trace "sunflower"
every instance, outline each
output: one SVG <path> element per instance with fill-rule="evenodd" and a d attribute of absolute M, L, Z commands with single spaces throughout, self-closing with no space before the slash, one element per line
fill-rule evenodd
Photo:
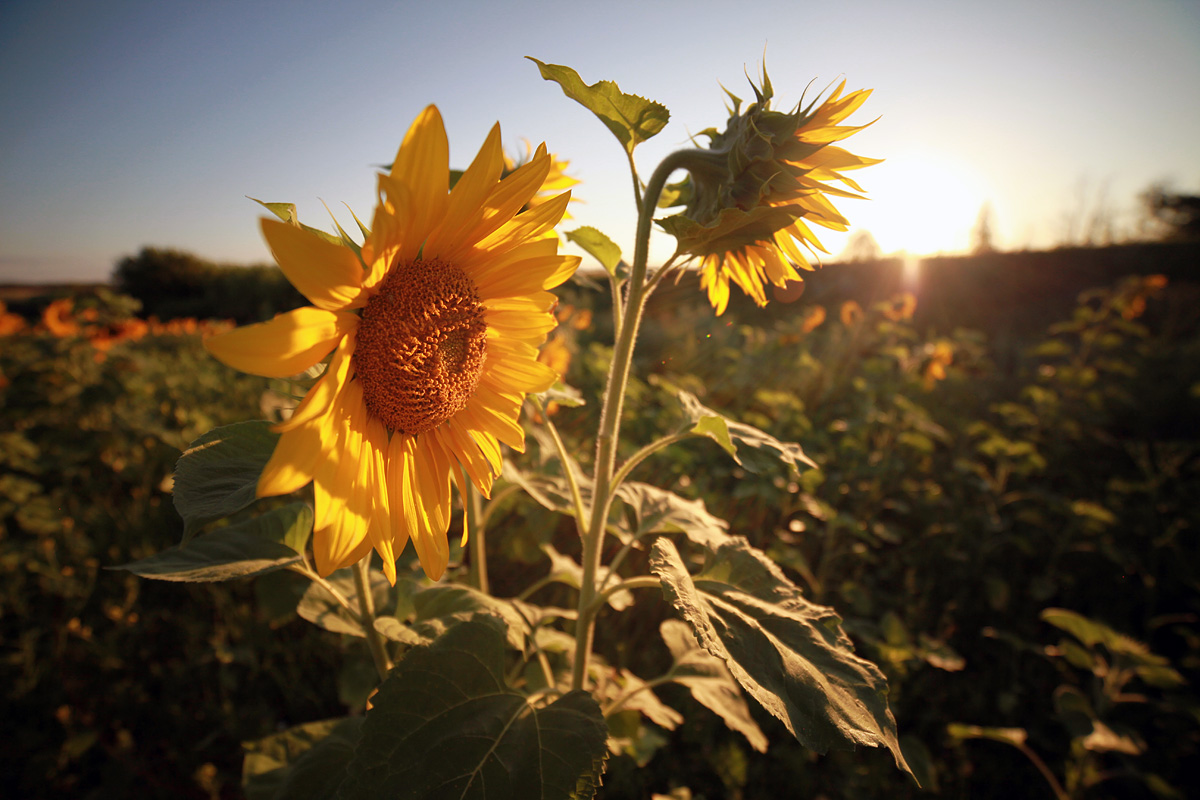
<path fill-rule="evenodd" d="M 772 88 L 764 70 L 761 88 L 752 84 L 757 100 L 741 113 L 741 99 L 729 94 L 734 103 L 725 131 L 703 131 L 711 143 L 688 165 L 690 185 L 677 197 L 687 205 L 683 214 L 667 220 L 667 229 L 679 238 L 679 252 L 699 258 L 701 285 L 719 316 L 728 305 L 730 281 L 736 284 L 760 306 L 767 305 L 766 282 L 778 287 L 803 279 L 796 268 L 813 269 L 804 250 L 826 252 L 810 228 L 809 223 L 844 232 L 849 224 L 827 197 L 861 197 L 862 188 L 842 172 L 879 163 L 880 159 L 860 157 L 832 144 L 866 127 L 840 125 L 870 96 L 870 90 L 859 90 L 843 96 L 844 80 L 823 102 L 787 113 L 771 110 Z M 830 181 L 841 182 L 847 189 L 830 185 Z"/>
<path fill-rule="evenodd" d="M 562 192 L 580 183 L 578 179 L 568 176 L 565 171 L 569 166 L 569 160 L 559 158 L 557 154 L 550 153 L 550 166 L 546 179 L 538 191 L 529 201 L 528 208 L 533 208 L 552 199 Z M 529 140 L 523 140 L 524 152 L 515 158 L 504 153 L 504 175 L 511 174 L 533 158 L 533 150 Z M 565 212 L 562 219 L 566 220 L 572 218 L 569 212 Z M 571 202 L 580 202 L 577 198 L 572 197 Z"/>
<path fill-rule="evenodd" d="M 544 237 L 564 215 L 569 192 L 521 213 L 543 184 L 552 162 L 543 145 L 524 166 L 501 180 L 504 167 L 499 125 L 494 126 L 472 164 L 449 191 L 448 143 L 440 112 L 431 105 L 412 124 L 388 173 L 378 175 L 378 205 L 361 250 L 332 242 L 302 227 L 270 219 L 262 220 L 263 234 L 285 276 L 313 304 L 205 340 L 215 357 L 240 370 L 268 377 L 288 377 L 307 370 L 333 354 L 323 372 L 289 419 L 274 427 L 282 434 L 256 488 L 259 497 L 289 493 L 313 482 L 315 507 L 313 552 L 322 576 L 361 560 L 373 547 L 381 556 L 387 578 L 395 582 L 395 560 L 411 538 L 425 574 L 438 580 L 447 566 L 452 481 L 464 490 L 463 473 L 485 497 L 501 467 L 500 443 L 523 452 L 525 435 L 517 420 L 526 393 L 544 391 L 556 381 L 556 372 L 538 361 L 538 347 L 555 326 L 553 288 L 571 276 L 581 259 L 557 254 L 557 239 Z"/>

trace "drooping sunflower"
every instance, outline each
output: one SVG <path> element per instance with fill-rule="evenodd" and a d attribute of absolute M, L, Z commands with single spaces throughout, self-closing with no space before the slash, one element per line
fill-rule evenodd
<path fill-rule="evenodd" d="M 205 345 L 219 360 L 244 371 L 269 377 L 293 376 L 333 356 L 290 418 L 274 428 L 282 434 L 256 488 L 259 497 L 291 493 L 312 481 L 315 501 L 313 552 L 322 576 L 361 560 L 374 546 L 390 581 L 395 581 L 395 560 L 411 538 L 425 574 L 437 580 L 447 567 L 452 480 L 462 489 L 461 471 L 486 497 L 501 466 L 500 442 L 523 452 L 525 435 L 517 420 L 526 393 L 546 390 L 558 376 L 538 359 L 538 347 L 555 326 L 553 288 L 572 276 L 581 259 L 557 254 L 558 239 L 545 237 L 564 214 L 569 192 L 521 213 L 543 184 L 552 162 L 543 145 L 524 166 L 502 179 L 504 166 L 499 125 L 494 126 L 473 162 L 450 191 L 448 143 L 440 112 L 431 105 L 412 124 L 388 173 L 378 175 L 378 205 L 361 251 L 331 242 L 299 226 L 264 218 L 263 234 L 285 276 L 313 305 L 209 338 Z"/>
<path fill-rule="evenodd" d="M 767 305 L 766 282 L 780 287 L 803 278 L 795 268 L 813 270 L 806 252 L 826 252 L 808 223 L 839 231 L 847 230 L 848 222 L 829 201 L 830 196 L 860 198 L 863 189 L 843 172 L 879 163 L 880 159 L 860 157 L 832 144 L 866 127 L 841 125 L 869 96 L 872 90 L 859 90 L 843 96 L 844 80 L 822 101 L 786 113 L 771 109 L 772 86 L 764 70 L 761 88 L 752 84 L 757 98 L 743 113 L 740 99 L 730 94 L 734 104 L 725 130 L 701 132 L 711 141 L 688 168 L 690 184 L 678 199 L 687 206 L 682 214 L 664 221 L 668 230 L 678 237 L 680 252 L 700 259 L 700 282 L 718 316 L 727 308 L 731 280 L 760 306 Z M 832 186 L 830 181 L 838 181 L 847 188 Z"/>

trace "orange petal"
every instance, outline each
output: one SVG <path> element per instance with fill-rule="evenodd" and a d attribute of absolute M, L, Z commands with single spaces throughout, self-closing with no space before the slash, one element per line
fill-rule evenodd
<path fill-rule="evenodd" d="M 449 153 L 448 142 L 442 118 L 436 106 L 430 104 L 412 123 L 392 165 L 390 176 L 408 187 L 412 198 L 410 229 L 405 232 L 406 241 L 398 257 L 406 261 L 415 258 L 432 230 L 444 217 L 449 186 Z"/>
<path fill-rule="evenodd" d="M 360 307 L 366 302 L 362 289 L 363 266 L 355 252 L 348 247 L 331 243 L 304 229 L 275 219 L 262 218 L 261 225 L 264 236 L 281 270 L 292 284 L 318 308 L 332 311 Z"/>
<path fill-rule="evenodd" d="M 266 377 L 287 378 L 304 371 L 328 355 L 346 333 L 357 328 L 359 317 L 349 312 L 323 310 L 311 307 L 302 307 L 280 315 L 269 321 L 241 327 L 211 336 L 204 341 L 206 349 L 222 362 L 242 371 Z"/>
<path fill-rule="evenodd" d="M 299 405 L 288 419 L 273 426 L 272 430 L 282 433 L 298 428 L 327 413 L 338 392 L 347 383 L 351 365 L 351 360 L 356 344 L 356 336 L 352 333 L 343 338 L 323 375 L 309 390 Z"/>
<path fill-rule="evenodd" d="M 484 216 L 486 199 L 500 179 L 504 168 L 504 159 L 500 135 L 500 128 L 498 123 L 493 127 L 475 159 L 459 179 L 450 193 L 444 219 L 426 242 L 423 252 L 423 258 L 443 258 L 454 262 L 457 249 L 471 246 L 477 241 L 468 234 L 479 225 Z"/>
<path fill-rule="evenodd" d="M 321 432 L 318 426 L 310 426 L 284 433 L 280 438 L 258 481 L 256 492 L 256 497 L 263 497 L 287 494 L 299 489 L 311 481 L 321 455 Z"/>

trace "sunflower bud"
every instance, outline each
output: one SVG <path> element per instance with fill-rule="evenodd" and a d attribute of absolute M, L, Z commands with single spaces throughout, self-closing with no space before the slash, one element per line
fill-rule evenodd
<path fill-rule="evenodd" d="M 685 183 L 672 186 L 660 206 L 684 205 L 684 212 L 660 221 L 665 230 L 677 237 L 679 252 L 701 260 L 701 282 L 719 315 L 728 303 L 728 284 L 732 280 L 761 306 L 766 304 L 765 281 L 777 286 L 802 279 L 796 268 L 813 269 L 798 243 L 810 252 L 826 252 L 808 227 L 809 222 L 843 232 L 849 224 L 825 196 L 861 197 L 862 188 L 841 172 L 878 163 L 878 159 L 861 158 L 831 144 L 864 128 L 838 125 L 864 102 L 871 92 L 863 89 L 842 97 L 844 81 L 824 100 L 786 113 L 772 109 L 773 88 L 764 69 L 761 87 L 751 83 L 757 99 L 742 112 L 742 100 L 726 91 L 733 104 L 725 130 L 708 129 L 699 134 L 708 138 L 709 146 L 689 152 L 680 165 L 690 173 Z M 847 189 L 830 186 L 828 181 L 840 181 Z"/>

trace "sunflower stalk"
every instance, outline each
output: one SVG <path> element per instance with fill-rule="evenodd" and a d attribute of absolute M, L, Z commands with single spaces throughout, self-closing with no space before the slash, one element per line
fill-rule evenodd
<path fill-rule="evenodd" d="M 375 627 L 375 614 L 374 601 L 370 585 L 369 568 L 373 550 L 354 565 L 353 569 L 360 612 L 360 622 L 377 671 L 381 680 L 385 680 L 392 667 L 392 664 L 382 637 Z"/>
<path fill-rule="evenodd" d="M 583 574 L 578 606 L 579 616 L 576 627 L 576 641 L 572 689 L 583 689 L 593 642 L 596 608 L 597 580 L 601 566 L 607 519 L 616 485 L 613 481 L 621 418 L 635 343 L 649 289 L 646 279 L 649 241 L 654 212 L 659 198 L 670 175 L 693 157 L 694 150 L 681 150 L 669 155 L 658 165 L 648 182 L 640 203 L 633 264 L 627 286 L 621 324 L 607 380 L 598 436 L 591 515 L 583 543 Z"/>
<path fill-rule="evenodd" d="M 473 485 L 464 471 L 463 476 L 463 484 L 466 488 L 466 495 L 464 499 L 464 529 L 470 548 L 470 580 L 473 586 L 483 594 L 490 594 L 486 557 L 486 545 L 482 498 L 477 488 Z"/>

